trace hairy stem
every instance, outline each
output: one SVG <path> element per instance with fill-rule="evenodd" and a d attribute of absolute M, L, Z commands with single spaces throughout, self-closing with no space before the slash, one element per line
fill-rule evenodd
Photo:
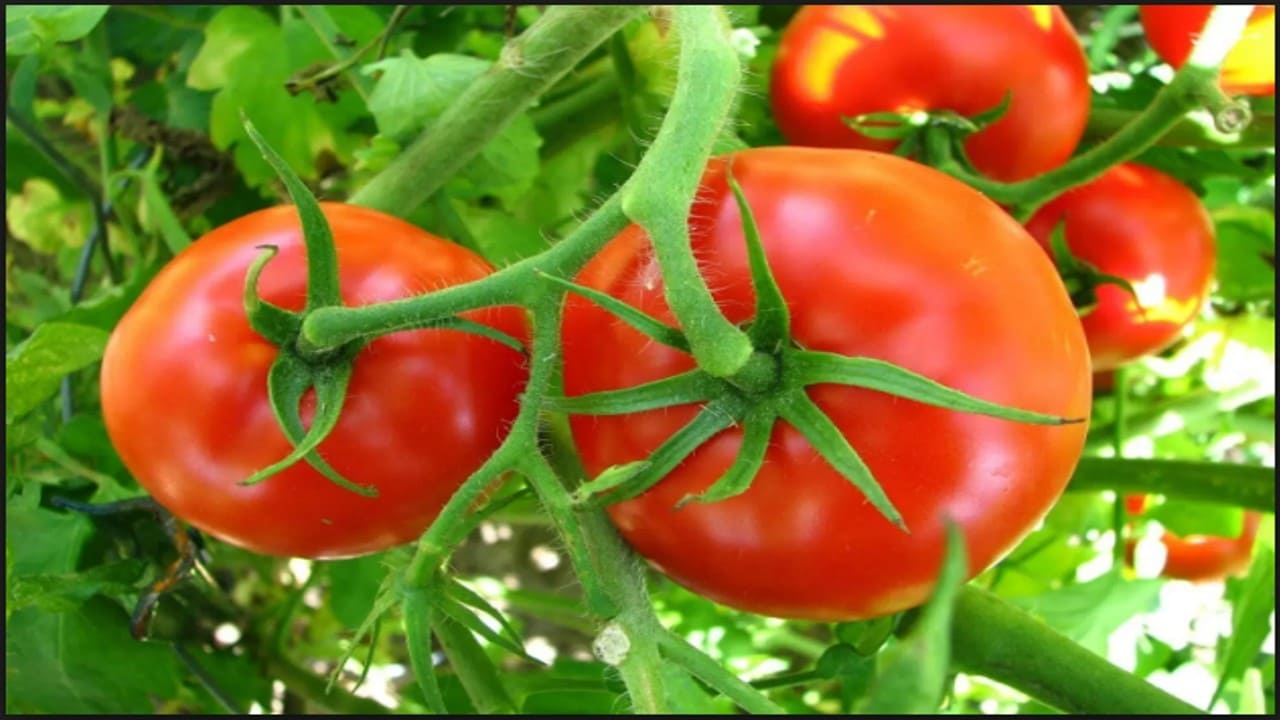
<path fill-rule="evenodd" d="M 497 63 L 446 110 L 433 126 L 409 146 L 396 160 L 350 198 L 350 202 L 404 217 L 425 201 L 540 95 L 629 20 L 644 12 L 643 6 L 551 6 L 523 35 L 505 47 Z"/>
<path fill-rule="evenodd" d="M 1135 714 L 1175 715 L 1202 714 L 1199 709 L 1172 696 L 1057 633 L 1041 621 L 985 591 L 965 585 L 956 600 L 952 630 L 953 663 L 960 669 L 997 680 L 1070 714 L 1130 715 Z"/>

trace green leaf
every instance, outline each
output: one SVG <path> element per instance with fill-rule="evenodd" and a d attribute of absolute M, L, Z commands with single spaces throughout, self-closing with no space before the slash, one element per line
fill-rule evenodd
<path fill-rule="evenodd" d="M 1144 513 L 1146 517 L 1159 521 L 1163 527 L 1181 538 L 1196 535 L 1205 535 L 1232 538 L 1237 537 L 1241 534 L 1243 526 L 1243 511 L 1239 508 L 1232 507 L 1217 503 L 1175 499 L 1170 499 L 1151 508 Z"/>
<path fill-rule="evenodd" d="M 1051 627 L 1099 655 L 1106 656 L 1107 637 L 1136 614 L 1155 610 L 1162 582 L 1154 579 L 1126 581 L 1115 571 L 1088 582 L 1066 586 L 1037 596 L 1009 599 L 1012 604 L 1020 606 L 1044 619 Z"/>
<path fill-rule="evenodd" d="M 77 40 L 89 34 L 107 13 L 109 5 L 5 5 L 6 25 L 6 55 L 22 55 L 38 51 L 42 45 Z"/>
<path fill-rule="evenodd" d="M 867 656 L 875 654 L 891 636 L 898 624 L 899 616 L 895 614 L 867 620 L 854 622 L 845 622 L 837 624 L 835 628 L 836 637 L 853 649 L 858 655 Z"/>
<path fill-rule="evenodd" d="M 135 559 L 126 560 L 100 565 L 80 573 L 23 575 L 12 578 L 6 589 L 6 613 L 12 613 L 33 606 L 48 612 L 63 612 L 76 609 L 86 600 L 98 594 L 127 594 L 134 590 L 134 584 L 141 579 L 146 565 L 143 561 Z"/>
<path fill-rule="evenodd" d="M 6 624 L 6 713 L 96 714 L 154 714 L 154 698 L 173 698 L 178 690 L 180 669 L 170 649 L 166 645 L 138 642 L 129 635 L 128 617 L 119 606 L 100 596 L 71 611 L 54 614 L 31 608 L 14 613 Z"/>
<path fill-rule="evenodd" d="M 209 134 L 217 149 L 233 148 L 234 162 L 251 188 L 263 186 L 276 178 L 263 156 L 249 141 L 241 122 L 241 112 L 253 113 L 259 132 L 295 171 L 308 180 L 318 176 L 314 161 L 324 150 L 333 153 L 340 161 L 349 163 L 362 138 L 348 129 L 366 113 L 362 99 L 355 93 L 340 93 L 336 103 L 318 103 L 308 94 L 292 96 L 285 90 L 286 79 L 301 68 L 332 57 L 310 27 L 289 10 L 280 25 L 273 15 L 251 6 L 225 6 L 204 27 L 204 41 L 188 69 L 187 84 L 197 90 L 215 91 L 209 119 Z M 365 43 L 380 29 L 381 21 L 366 7 L 332 7 L 328 9 L 350 38 Z"/>
<path fill-rule="evenodd" d="M 137 178 L 140 184 L 141 190 L 139 209 L 139 219 L 144 229 L 158 231 L 170 253 L 177 255 L 191 243 L 191 237 L 182 225 L 162 188 L 158 173 L 161 167 L 163 147 L 159 147 L 143 171 L 124 173 Z"/>
<path fill-rule="evenodd" d="M 62 377 L 98 361 L 103 355 L 109 334 L 98 328 L 75 324 L 50 322 L 38 327 L 34 333 L 6 356 L 5 409 L 7 423 L 30 411 L 55 394 Z"/>
<path fill-rule="evenodd" d="M 381 134 L 399 142 L 405 142 L 432 123 L 469 87 L 490 68 L 490 62 L 465 55 L 438 53 L 425 58 L 417 58 L 411 50 L 405 49 L 400 55 L 367 65 L 362 71 L 367 74 L 381 73 L 367 103 Z M 542 142 L 528 115 L 520 115 L 483 148 L 480 155 L 466 166 L 451 184 L 451 194 L 460 198 L 470 198 L 488 194 L 502 194 L 504 202 L 512 202 L 530 188 L 539 171 L 538 149 Z"/>
<path fill-rule="evenodd" d="M 371 610 L 388 573 L 385 552 L 356 558 L 327 562 L 322 565 L 329 577 L 329 606 L 335 616 L 347 629 L 359 629 Z"/>
<path fill-rule="evenodd" d="M 626 705 L 622 695 L 604 690 L 582 689 L 557 689 L 533 692 L 526 696 L 520 710 L 521 714 L 538 715 L 590 715 L 599 716 L 615 714 Z"/>
<path fill-rule="evenodd" d="M 875 714 L 912 714 L 936 712 L 941 700 L 948 676 L 951 652 L 951 624 L 956 597 L 968 573 L 968 563 L 963 534 L 960 527 L 948 521 L 946 552 L 933 594 L 908 632 L 884 652 L 868 695 L 859 708 L 860 712 Z"/>
<path fill-rule="evenodd" d="M 1264 299 L 1275 296 L 1275 219 L 1272 213 L 1260 208 L 1235 205 L 1215 210 L 1212 214 L 1217 236 L 1217 294 L 1227 299 L 1242 302 Z"/>
<path fill-rule="evenodd" d="M 64 248 L 78 248 L 82 246 L 93 223 L 93 212 L 88 202 L 75 197 L 67 198 L 61 193 L 56 185 L 44 178 L 31 178 L 24 182 L 20 193 L 14 193 L 7 198 L 6 218 L 8 227 L 13 236 L 38 252 L 53 255 Z"/>
<path fill-rule="evenodd" d="M 1258 542 L 1248 574 L 1244 580 L 1240 598 L 1233 607 L 1232 620 L 1232 632 L 1228 638 L 1223 663 L 1223 672 L 1214 694 L 1215 699 L 1220 696 L 1229 681 L 1243 678 L 1260 651 L 1270 631 L 1270 619 L 1275 609 L 1275 579 L 1276 570 L 1274 549 Z"/>
<path fill-rule="evenodd" d="M 525 651 L 523 639 L 505 615 L 491 604 L 483 597 L 456 579 L 452 579 L 446 584 L 444 599 L 449 602 L 441 602 L 441 609 L 447 614 L 508 651 L 535 664 L 544 665 L 541 661 L 531 656 Z M 498 623 L 500 631 L 496 632 L 477 615 L 467 611 L 464 606 L 480 611 Z"/>
<path fill-rule="evenodd" d="M 514 704 L 493 662 L 484 651 L 470 629 L 451 618 L 443 608 L 432 619 L 431 625 L 439 643 L 477 712 L 481 714 L 508 713 L 514 710 Z"/>

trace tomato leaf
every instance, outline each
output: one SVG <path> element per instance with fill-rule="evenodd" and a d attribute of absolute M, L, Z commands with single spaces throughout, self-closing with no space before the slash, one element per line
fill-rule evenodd
<path fill-rule="evenodd" d="M 473 635 L 472 630 L 452 618 L 449 612 L 452 607 L 445 603 L 433 618 L 431 624 L 440 646 L 478 713 L 482 714 L 509 713 L 514 711 L 514 703 L 503 683 L 497 668 Z"/>
<path fill-rule="evenodd" d="M 835 636 L 849 646 L 861 656 L 871 656 L 878 652 L 897 627 L 901 615 L 895 614 L 862 621 L 838 623 L 835 627 Z"/>
<path fill-rule="evenodd" d="M 73 610 L 96 594 L 109 594 L 122 595 L 132 593 L 136 582 L 142 578 L 145 562 L 135 559 L 127 559 L 96 566 L 83 572 L 58 574 L 21 575 L 11 578 L 6 588 L 6 613 L 12 613 L 33 606 L 49 612 L 62 612 Z"/>
<path fill-rule="evenodd" d="M 6 5 L 5 12 L 6 38 L 6 55 L 25 55 L 35 52 L 45 45 L 77 40 L 89 34 L 108 12 L 110 6 L 82 5 L 63 6 L 59 5 Z"/>
<path fill-rule="evenodd" d="M 451 616 L 502 647 L 522 658 L 539 665 L 547 664 L 527 653 L 519 633 L 504 614 L 497 609 L 483 597 L 455 578 L 451 578 L 446 584 L 444 597 L 448 600 L 480 611 L 498 623 L 501 632 L 496 632 L 483 620 L 461 608 L 459 613 L 451 612 L 448 603 L 442 604 L 442 609 Z"/>
<path fill-rule="evenodd" d="M 1269 619 L 1275 608 L 1275 579 L 1276 569 L 1274 548 L 1260 542 L 1256 545 L 1249 571 L 1243 582 L 1243 589 L 1239 598 L 1232 608 L 1232 630 L 1228 638 L 1223 660 L 1223 670 L 1213 697 L 1215 701 L 1222 693 L 1229 681 L 1242 678 L 1250 667 L 1263 645 L 1269 632 Z"/>
<path fill-rule="evenodd" d="M 1236 205 L 1214 210 L 1212 214 L 1217 237 L 1217 294 L 1227 299 L 1242 302 L 1264 299 L 1275 296 L 1275 220 L 1273 214 L 1260 208 Z"/>
<path fill-rule="evenodd" d="M 1239 508 L 1212 502 L 1175 499 L 1168 499 L 1146 511 L 1145 516 L 1159 522 L 1164 528 L 1178 536 L 1205 535 L 1232 538 L 1240 536 L 1243 528 L 1243 511 Z"/>
<path fill-rule="evenodd" d="M 700 493 L 687 495 L 676 503 L 675 509 L 679 510 L 689 502 L 710 503 L 736 496 L 746 491 L 762 465 L 768 448 L 774 425 L 775 417 L 770 410 L 749 412 L 743 423 L 744 429 L 743 439 L 736 457 L 730 468 L 707 489 Z"/>
<path fill-rule="evenodd" d="M 100 328 L 61 322 L 49 322 L 38 327 L 33 334 L 6 355 L 5 402 L 6 424 L 34 409 L 55 394 L 62 377 L 96 362 L 102 357 L 109 334 Z"/>
<path fill-rule="evenodd" d="M 570 397 L 562 396 L 550 396 L 545 401 L 549 409 L 572 414 L 597 415 L 619 415 L 709 400 L 715 393 L 715 381 L 699 370 L 695 369 L 640 385 L 619 390 L 603 391 Z"/>
<path fill-rule="evenodd" d="M 778 412 L 785 420 L 796 428 L 828 463 L 855 486 L 885 518 L 905 532 L 909 532 L 900 513 L 885 493 L 857 452 L 850 445 L 839 429 L 806 394 L 802 389 L 791 393 L 779 404 Z"/>
<path fill-rule="evenodd" d="M 944 408 L 1031 424 L 1060 425 L 1084 422 L 1088 418 L 1066 418 L 1013 408 L 982 400 L 961 391 L 953 389 L 891 363 L 867 357 L 852 357 L 817 351 L 791 352 L 785 360 L 805 385 L 820 383 L 836 383 L 866 388 Z"/>
<path fill-rule="evenodd" d="M 877 672 L 867 696 L 858 709 L 861 713 L 878 714 L 930 713 L 936 712 L 941 701 L 947 680 L 951 654 L 951 625 L 956 597 L 969 569 L 962 529 L 948 520 L 946 552 L 933 594 L 910 629 L 881 655 Z"/>
<path fill-rule="evenodd" d="M 536 273 L 547 281 L 577 295 L 584 297 L 647 336 L 669 347 L 686 352 L 690 352 L 688 341 L 680 330 L 671 327 L 633 307 L 607 294 L 544 272 Z"/>
<path fill-rule="evenodd" d="M 1117 570 L 1085 583 L 1067 586 L 1035 596 L 1014 598 L 1008 601 L 1043 618 L 1049 626 L 1097 654 L 1105 656 L 1107 639 L 1117 628 L 1139 613 L 1152 611 L 1157 605 L 1162 580 L 1124 580 Z"/>

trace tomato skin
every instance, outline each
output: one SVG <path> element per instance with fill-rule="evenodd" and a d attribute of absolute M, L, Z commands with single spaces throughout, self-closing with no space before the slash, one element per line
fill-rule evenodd
<path fill-rule="evenodd" d="M 1213 222 L 1197 197 L 1186 187 L 1159 171 L 1129 162 L 1112 168 L 1096 180 L 1068 191 L 1041 208 L 1026 226 L 1048 253 L 1048 239 L 1055 225 L 1066 219 L 1066 242 L 1075 256 L 1096 266 L 1101 272 L 1121 277 L 1134 285 L 1143 306 L 1119 286 L 1107 284 L 1097 288 L 1097 308 L 1082 317 L 1096 371 L 1108 370 L 1161 350 L 1175 341 L 1183 328 L 1195 318 L 1210 291 L 1216 264 L 1216 243 Z"/>
<path fill-rule="evenodd" d="M 1225 93 L 1261 96 L 1273 96 L 1275 91 L 1275 6 L 1258 5 L 1251 14 L 1243 36 L 1226 56 L 1221 69 L 1220 84 Z M 1180 68 L 1190 55 L 1194 41 L 1202 31 L 1214 5 L 1141 5 L 1139 9 L 1139 17 L 1149 44 L 1162 59 L 1175 68 Z"/>
<path fill-rule="evenodd" d="M 711 162 L 690 221 L 693 249 L 716 300 L 732 322 L 749 320 L 754 301 L 738 210 L 724 179 L 727 161 L 753 208 L 771 265 L 791 309 L 795 341 L 804 348 L 880 358 L 992 401 L 1063 416 L 1088 417 L 1091 373 L 1083 334 L 1062 284 L 1031 238 L 999 207 L 966 186 L 923 165 L 869 151 L 778 147 L 747 150 Z M 787 423 L 776 424 L 764 466 L 746 493 L 718 503 L 672 507 L 682 496 L 704 490 L 730 466 L 742 439 L 740 427 L 720 432 L 644 495 L 608 507 L 619 532 L 642 556 L 683 586 L 732 607 L 782 617 L 828 620 L 874 617 L 923 602 L 935 581 L 945 544 L 944 511 L 965 530 L 972 575 L 991 564 L 1031 529 L 1060 495 L 1082 451 L 1086 425 L 1033 426 L 944 410 L 862 389 L 822 384 L 808 392 L 850 440 L 905 518 L 910 535 L 892 526 Z M 651 340 L 583 300 L 570 298 L 564 320 L 565 384 L 568 395 L 634 386 L 693 368 L 692 358 Z M 643 458 L 696 414 L 697 406 L 688 405 L 627 415 L 570 418 L 574 436 L 588 472 Z M 669 323 L 676 324 L 663 296 L 663 281 L 644 232 L 633 226 L 616 237 L 577 278 Z"/>
<path fill-rule="evenodd" d="M 1087 63 L 1076 34 L 1059 6 L 968 6 L 864 5 L 860 6 L 805 6 L 796 14 L 781 39 L 771 81 L 771 104 L 777 125 L 791 144 L 892 151 L 897 142 L 867 138 L 846 126 L 840 119 L 871 112 L 949 109 L 969 116 L 997 107 L 1011 90 L 1012 102 L 1004 118 L 966 140 L 966 152 L 979 170 L 1000 181 L 1025 179 L 1058 166 L 1070 157 L 1085 130 L 1090 103 Z"/>
<path fill-rule="evenodd" d="M 1198 535 L 1180 537 L 1169 531 L 1164 532 L 1160 539 L 1167 553 L 1165 563 L 1160 573 L 1162 577 L 1197 582 L 1210 582 L 1222 580 L 1230 576 L 1240 576 L 1246 573 L 1252 559 L 1252 551 L 1261 519 L 1261 513 L 1246 510 L 1243 519 L 1243 525 L 1240 535 L 1233 537 Z M 1146 495 L 1136 494 L 1125 497 L 1127 511 L 1134 516 L 1143 512 L 1147 502 Z M 1130 539 L 1126 546 L 1126 560 L 1133 566 L 1136 542 Z"/>
<path fill-rule="evenodd" d="M 291 448 L 275 420 L 267 396 L 267 373 L 279 350 L 249 327 L 242 301 L 245 272 L 266 243 L 281 248 L 260 277 L 259 290 L 264 300 L 298 311 L 305 301 L 306 261 L 296 208 L 285 205 L 253 213 L 213 230 L 174 258 L 153 280 L 112 333 L 102 366 L 102 401 L 107 430 L 126 466 L 161 505 L 203 531 L 236 545 L 265 554 L 319 558 L 350 557 L 411 541 L 423 531 L 460 483 L 494 451 L 518 407 L 516 399 L 526 375 L 521 354 L 492 340 L 447 329 L 398 332 L 374 340 L 357 355 L 341 419 L 318 451 L 336 470 L 355 483 L 376 485 L 380 495 L 369 499 L 337 486 L 303 461 L 249 488 L 236 484 L 287 455 Z M 338 251 L 343 302 L 353 306 L 399 298 L 484 277 L 492 270 L 479 256 L 394 217 L 356 206 L 323 203 Z M 518 308 L 501 307 L 465 315 L 521 338 L 526 321 Z M 301 411 L 308 424 L 314 409 L 314 395 L 308 391 Z"/>

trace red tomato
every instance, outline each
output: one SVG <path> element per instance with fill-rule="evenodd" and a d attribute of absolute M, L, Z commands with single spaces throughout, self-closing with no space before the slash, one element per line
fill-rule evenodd
<path fill-rule="evenodd" d="M 1102 272 L 1123 278 L 1133 285 L 1138 299 L 1117 285 L 1099 286 L 1097 307 L 1082 318 L 1096 371 L 1107 370 L 1168 347 L 1198 312 L 1209 293 L 1215 270 L 1215 235 L 1211 219 L 1195 195 L 1171 177 L 1141 165 L 1127 163 L 1113 168 L 1092 182 L 1066 192 L 1040 209 L 1026 226 L 1047 251 L 1051 230 L 1065 219 L 1067 244 L 1076 257 L 1092 264 Z"/>
<path fill-rule="evenodd" d="M 1010 181 L 1031 177 L 1060 165 L 1072 154 L 1085 129 L 1091 99 L 1085 55 L 1069 22 L 1058 6 L 963 6 L 872 5 L 868 6 L 806 6 L 798 12 L 782 36 L 772 74 L 771 99 L 774 117 L 784 136 L 793 144 L 892 151 L 896 142 L 869 139 L 846 126 L 841 119 L 871 112 L 949 109 L 970 116 L 996 107 L 1012 91 L 1012 104 L 1002 119 L 966 140 L 966 151 L 976 167 L 997 180 Z"/>
<path fill-rule="evenodd" d="M 901 610 L 925 600 L 939 570 L 945 542 L 944 512 L 965 531 L 972 575 L 1015 546 L 1059 497 L 1081 453 L 1086 426 L 1036 426 L 951 411 L 863 389 L 821 384 L 808 392 L 858 451 L 905 519 L 910 535 L 891 525 L 786 422 L 775 426 L 765 464 L 746 493 L 718 503 L 673 507 L 684 495 L 703 491 L 730 466 L 742 439 L 740 427 L 719 433 L 643 495 L 608 507 L 617 528 L 639 553 L 682 585 L 729 606 L 776 616 L 830 620 L 872 617 Z M 988 400 L 1045 413 L 1086 418 L 1090 407 L 1090 373 L 1085 339 L 1064 287 L 1032 239 L 1000 208 L 959 181 L 910 160 L 866 151 L 777 147 L 746 150 L 728 157 L 757 219 L 770 263 L 791 310 L 795 343 L 808 349 L 883 359 Z M 693 368 L 690 356 L 654 342 L 590 303 L 572 298 L 565 313 L 565 382 L 568 395 L 630 387 Z M 726 159 L 711 162 L 690 219 L 693 249 L 717 302 L 732 322 L 749 321 L 754 300 L 739 213 L 725 180 Z M 575 439 L 590 473 L 643 458 L 694 416 L 699 408 L 688 405 L 627 415 L 571 418 Z M 664 298 L 663 279 L 644 232 L 633 226 L 619 235 L 582 272 L 578 279 L 668 323 L 676 324 Z"/>
<path fill-rule="evenodd" d="M 1223 91 L 1229 94 L 1243 94 L 1263 96 L 1275 95 L 1275 6 L 1260 5 L 1251 13 L 1244 35 L 1227 56 L 1221 68 L 1220 80 Z M 1164 61 L 1179 69 L 1189 57 L 1194 42 L 1202 30 L 1214 5 L 1142 5 L 1139 10 L 1141 23 L 1150 45 Z"/>
<path fill-rule="evenodd" d="M 1247 572 L 1252 556 L 1252 551 L 1261 517 L 1259 512 L 1245 511 L 1241 533 L 1235 538 L 1203 535 L 1194 535 L 1183 538 L 1167 531 L 1159 538 L 1167 553 L 1165 563 L 1160 574 L 1164 577 L 1195 582 L 1207 582 L 1221 580 L 1229 576 L 1240 576 Z M 1130 514 L 1137 515 L 1145 509 L 1147 499 L 1145 495 L 1131 495 L 1126 497 L 1126 508 Z M 1136 542 L 1130 539 L 1127 544 L 1126 558 L 1129 564 L 1133 565 Z"/>
<path fill-rule="evenodd" d="M 378 488 L 373 499 L 336 486 L 303 461 L 249 488 L 236 484 L 287 455 L 292 449 L 277 424 L 267 398 L 267 373 L 279 350 L 250 328 L 241 303 L 246 271 L 266 243 L 281 249 L 259 278 L 261 297 L 293 311 L 303 308 L 306 284 L 305 252 L 296 208 L 283 206 L 249 214 L 212 231 L 175 257 L 156 277 L 113 331 L 102 366 L 102 401 L 107 430 L 127 467 L 160 504 L 196 527 L 230 543 L 267 554 L 324 558 L 355 556 L 401 544 L 418 537 L 465 478 L 495 449 L 518 407 L 516 398 L 526 376 L 521 354 L 488 338 L 449 330 L 402 331 L 376 339 L 358 354 L 340 421 L 318 451 L 346 479 Z M 492 269 L 477 255 L 396 218 L 359 207 L 327 203 L 322 205 L 337 244 L 344 303 L 353 306 L 396 299 L 484 277 Z M 519 337 L 525 330 L 520 310 L 504 306 L 466 316 Z M 309 391 L 303 402 L 303 422 L 310 423 L 315 398 Z"/>

